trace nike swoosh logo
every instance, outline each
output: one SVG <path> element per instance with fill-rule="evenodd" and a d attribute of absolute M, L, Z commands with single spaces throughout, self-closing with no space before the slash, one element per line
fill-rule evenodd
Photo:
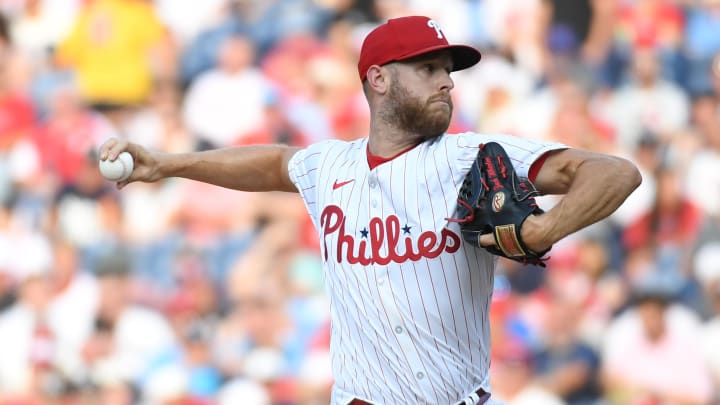
<path fill-rule="evenodd" d="M 350 179 L 350 180 L 339 182 L 336 179 L 335 182 L 333 184 L 333 190 L 335 190 L 354 181 L 354 179 Z"/>

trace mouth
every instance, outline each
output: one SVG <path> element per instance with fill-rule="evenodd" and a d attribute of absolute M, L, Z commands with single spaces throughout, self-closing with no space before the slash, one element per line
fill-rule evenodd
<path fill-rule="evenodd" d="M 434 100 L 429 103 L 432 104 L 440 104 L 448 106 L 446 107 L 451 107 L 452 105 L 451 101 L 440 99 L 436 100 Z"/>
<path fill-rule="evenodd" d="M 444 97 L 438 97 L 429 100 L 429 104 L 438 103 L 445 104 L 450 107 L 452 106 L 452 102 L 450 98 Z"/>

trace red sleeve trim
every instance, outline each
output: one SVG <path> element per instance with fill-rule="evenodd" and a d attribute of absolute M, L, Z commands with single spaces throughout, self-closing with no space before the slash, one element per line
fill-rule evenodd
<path fill-rule="evenodd" d="M 533 162 L 530 168 L 528 175 L 529 180 L 534 183 L 542 167 L 547 159 L 553 151 L 546 152 Z"/>

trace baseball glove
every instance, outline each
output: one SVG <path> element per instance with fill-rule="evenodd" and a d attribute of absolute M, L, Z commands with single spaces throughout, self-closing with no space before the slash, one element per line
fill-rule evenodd
<path fill-rule="evenodd" d="M 518 176 L 505 150 L 496 142 L 481 144 L 475 161 L 468 172 L 460 189 L 455 217 L 449 221 L 459 222 L 463 237 L 468 243 L 482 247 L 491 253 L 524 263 L 545 267 L 544 256 L 550 249 L 540 252 L 534 252 L 527 247 L 521 237 L 522 224 L 530 214 L 540 214 L 544 212 L 536 203 L 535 198 L 539 193 L 529 179 Z M 494 235 L 496 246 L 480 246 L 480 235 L 489 233 Z"/>

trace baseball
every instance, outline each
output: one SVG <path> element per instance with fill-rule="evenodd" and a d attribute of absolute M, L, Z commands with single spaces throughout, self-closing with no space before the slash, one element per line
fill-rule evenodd
<path fill-rule="evenodd" d="M 103 177 L 111 181 L 122 181 L 128 178 L 131 174 L 134 167 L 134 163 L 132 155 L 128 152 L 121 152 L 114 161 L 106 160 L 99 160 L 99 169 Z"/>

